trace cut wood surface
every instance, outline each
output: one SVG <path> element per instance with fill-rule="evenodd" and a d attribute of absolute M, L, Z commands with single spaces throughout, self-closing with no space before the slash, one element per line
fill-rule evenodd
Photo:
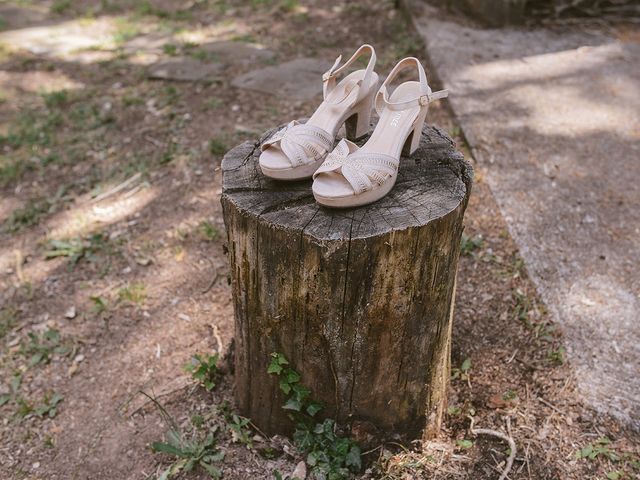
<path fill-rule="evenodd" d="M 223 207 L 228 240 L 235 313 L 235 363 L 236 397 L 240 411 L 268 433 L 290 433 L 293 426 L 282 406 L 284 399 L 275 379 L 266 374 L 271 352 L 282 352 L 302 377 L 302 381 L 325 406 L 321 413 L 358 432 L 377 438 L 398 434 L 405 438 L 430 437 L 439 430 L 449 373 L 452 309 L 463 216 L 468 200 L 474 171 L 444 133 L 437 128 L 425 127 L 419 150 L 401 160 L 397 184 L 388 196 L 373 204 L 349 210 L 332 210 L 317 205 L 311 193 L 311 181 L 281 183 L 262 176 L 258 164 L 260 142 L 247 142 L 232 149 L 223 160 Z"/>

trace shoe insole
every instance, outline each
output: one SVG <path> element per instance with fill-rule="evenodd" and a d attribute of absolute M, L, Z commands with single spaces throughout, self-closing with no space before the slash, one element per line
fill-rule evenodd
<path fill-rule="evenodd" d="M 350 74 L 338 83 L 316 110 L 306 123 L 321 128 L 335 138 L 340 128 L 350 113 L 350 108 L 357 98 L 358 86 L 365 74 L 365 70 L 359 70 Z M 291 168 L 291 162 L 277 145 L 273 145 L 261 153 L 260 158 L 261 164 L 270 169 L 286 169 Z M 345 99 L 339 103 L 333 104 L 328 102 L 339 102 L 342 98 Z"/>

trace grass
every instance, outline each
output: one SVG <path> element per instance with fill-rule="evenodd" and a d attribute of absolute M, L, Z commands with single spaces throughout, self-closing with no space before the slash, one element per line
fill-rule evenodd
<path fill-rule="evenodd" d="M 555 350 L 551 350 L 548 354 L 548 358 L 551 363 L 555 365 L 560 365 L 564 364 L 566 357 L 566 349 L 562 346 Z"/>
<path fill-rule="evenodd" d="M 537 304 L 535 300 L 519 289 L 515 289 L 512 294 L 514 303 L 513 310 L 514 316 L 524 324 L 524 326 L 534 334 L 536 338 L 550 343 L 553 339 L 555 327 L 544 315 L 541 315 L 540 309 L 544 307 Z"/>
<path fill-rule="evenodd" d="M 0 155 L 0 185 L 5 186 L 21 178 L 26 172 L 31 171 L 40 166 L 56 163 L 60 160 L 60 156 L 47 149 L 56 143 L 56 133 L 59 128 L 64 125 L 65 113 L 64 107 L 69 104 L 69 93 L 64 90 L 40 94 L 47 109 L 23 109 L 9 124 L 7 133 L 0 136 L 0 151 L 6 152 Z M 33 158 L 40 159 L 40 163 L 32 161 Z"/>
<path fill-rule="evenodd" d="M 188 51 L 189 56 L 203 62 L 213 62 L 211 63 L 219 62 L 219 57 L 215 52 L 211 52 L 201 48 L 193 48 Z"/>
<path fill-rule="evenodd" d="M 197 230 L 201 238 L 205 241 L 209 242 L 213 241 L 219 237 L 220 233 L 218 229 L 208 221 L 203 221 L 198 224 Z"/>
<path fill-rule="evenodd" d="M 118 297 L 120 301 L 126 302 L 130 304 L 139 305 L 143 305 L 147 297 L 146 288 L 144 284 L 140 282 L 135 282 L 127 285 L 118 290 Z"/>
<path fill-rule="evenodd" d="M 143 98 L 134 94 L 124 94 L 121 99 L 124 106 L 127 107 L 138 105 L 141 105 L 145 103 Z"/>
<path fill-rule="evenodd" d="M 3 155 L 0 155 L 0 186 L 5 186 L 19 179 L 28 171 L 34 170 L 35 166 L 32 162 L 22 159 L 14 158 Z"/>
<path fill-rule="evenodd" d="M 69 114 L 69 117 L 76 129 L 80 131 L 84 131 L 93 130 L 101 126 L 116 122 L 113 113 L 109 110 L 100 109 L 96 104 L 89 102 L 79 102 L 73 106 Z"/>
<path fill-rule="evenodd" d="M 33 199 L 28 201 L 26 205 L 14 210 L 5 221 L 2 228 L 5 231 L 11 233 L 15 233 L 21 230 L 38 224 L 43 217 L 51 211 L 52 205 L 47 199 Z"/>
<path fill-rule="evenodd" d="M 71 5 L 71 0 L 54 0 L 50 7 L 50 12 L 59 15 L 64 13 L 70 9 Z"/>
<path fill-rule="evenodd" d="M 91 311 L 97 315 L 100 315 L 107 311 L 108 305 L 106 300 L 99 296 L 90 296 L 90 300 L 92 303 Z"/>
<path fill-rule="evenodd" d="M 44 259 L 51 259 L 61 257 L 67 257 L 70 261 L 70 267 L 73 268 L 81 259 L 85 259 L 91 263 L 100 266 L 102 275 L 106 274 L 110 267 L 110 258 L 115 252 L 114 246 L 110 244 L 107 236 L 101 233 L 97 233 L 84 238 L 78 237 L 67 239 L 50 239 L 47 243 L 47 249 L 44 253 Z"/>
<path fill-rule="evenodd" d="M 228 151 L 227 145 L 225 141 L 222 137 L 216 137 L 209 140 L 208 149 L 212 155 L 217 156 L 223 155 Z"/>
<path fill-rule="evenodd" d="M 136 14 L 144 16 L 154 16 L 161 19 L 179 21 L 187 21 L 192 20 L 193 17 L 192 12 L 187 9 L 182 9 L 171 11 L 159 8 L 153 5 L 149 0 L 142 1 L 144 2 L 139 2 L 136 8 Z"/>
<path fill-rule="evenodd" d="M 461 239 L 460 247 L 462 255 L 471 256 L 475 250 L 480 249 L 484 245 L 484 241 L 481 236 L 477 235 L 478 236 L 471 237 L 463 233 Z"/>
<path fill-rule="evenodd" d="M 119 17 L 115 19 L 115 31 L 112 38 L 116 45 L 120 46 L 139 35 L 140 33 L 140 28 L 138 23 L 133 19 L 126 17 Z"/>
<path fill-rule="evenodd" d="M 204 102 L 203 105 L 205 109 L 216 109 L 222 106 L 224 102 L 223 101 L 222 99 L 215 97 L 211 97 Z"/>
<path fill-rule="evenodd" d="M 69 100 L 69 95 L 67 90 L 58 90 L 60 91 L 55 91 L 41 94 L 47 108 L 51 110 L 62 107 L 62 106 L 66 105 Z"/>
<path fill-rule="evenodd" d="M 0 136 L 0 147 L 5 145 L 15 149 L 24 146 L 47 146 L 51 145 L 54 138 L 54 130 L 62 124 L 63 117 L 59 111 L 49 111 L 47 114 L 33 110 L 23 110 L 18 116 L 14 122 L 10 125 L 7 136 Z"/>
<path fill-rule="evenodd" d="M 0 339 L 4 338 L 14 327 L 16 324 L 17 310 L 12 307 L 3 307 L 0 311 Z"/>
<path fill-rule="evenodd" d="M 164 44 L 163 47 L 163 53 L 170 56 L 174 56 L 178 54 L 178 46 L 174 44 Z"/>

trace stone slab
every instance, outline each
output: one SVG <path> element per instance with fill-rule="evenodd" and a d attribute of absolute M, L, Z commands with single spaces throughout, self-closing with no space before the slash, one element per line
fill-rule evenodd
<path fill-rule="evenodd" d="M 486 169 L 489 184 L 541 296 L 564 331 L 569 360 L 576 372 L 579 388 L 585 402 L 599 412 L 610 414 L 636 429 L 640 428 L 640 256 L 640 68 L 640 45 L 599 33 L 570 28 L 563 29 L 529 28 L 481 29 L 461 23 L 426 3 L 411 0 L 407 3 L 413 23 L 425 40 L 428 54 L 443 86 L 450 90 L 449 102 L 480 165 Z"/>
<path fill-rule="evenodd" d="M 252 64 L 271 61 L 275 57 L 275 53 L 269 49 L 263 48 L 257 45 L 235 41 L 219 41 L 201 44 L 196 48 L 205 52 L 213 57 L 217 61 L 228 64 Z"/>
<path fill-rule="evenodd" d="M 195 59 L 186 57 L 188 58 L 176 58 L 156 63 L 149 68 L 148 74 L 149 78 L 154 79 L 193 82 L 211 80 L 215 79 L 225 68 L 224 64 L 218 63 L 205 63 Z"/>
<path fill-rule="evenodd" d="M 148 70 L 149 78 L 179 81 L 202 81 L 213 79 L 231 65 L 255 65 L 270 61 L 276 55 L 272 51 L 255 46 L 239 42 L 227 41 L 206 43 L 196 47 L 198 51 L 204 52 L 204 60 L 186 56 L 177 57 L 155 63 Z M 148 46 L 150 50 L 161 51 L 164 41 L 141 37 L 129 43 L 128 48 L 142 49 L 141 47 Z"/>
<path fill-rule="evenodd" d="M 232 86 L 239 88 L 261 92 L 270 95 L 275 95 L 286 98 L 303 101 L 311 99 L 322 92 L 322 86 L 321 75 L 332 65 L 327 61 L 310 58 L 300 58 L 280 64 L 257 69 L 241 75 L 233 79 Z"/>

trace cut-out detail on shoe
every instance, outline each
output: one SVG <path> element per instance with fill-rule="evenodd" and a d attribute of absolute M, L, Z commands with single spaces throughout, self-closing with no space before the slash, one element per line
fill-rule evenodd
<path fill-rule="evenodd" d="M 378 200 L 386 195 L 393 187 L 395 183 L 401 154 L 404 148 L 408 147 L 408 154 L 413 153 L 418 147 L 424 122 L 430 102 L 448 96 L 448 91 L 433 92 L 428 84 L 425 71 L 417 59 L 409 57 L 399 62 L 390 73 L 376 95 L 376 109 L 381 116 L 375 129 L 368 141 L 361 148 L 343 139 L 314 174 L 313 192 L 317 202 L 328 207 L 343 208 L 364 205 Z M 419 81 L 404 82 L 389 95 L 388 87 L 401 71 L 415 66 L 418 71 Z"/>
<path fill-rule="evenodd" d="M 311 177 L 334 146 L 335 138 L 340 127 L 345 124 L 348 138 L 357 139 L 370 131 L 370 119 L 378 84 L 378 76 L 373 69 L 376 61 L 375 50 L 369 45 L 363 45 L 340 67 L 341 55 L 337 58 L 333 65 L 323 76 L 323 102 L 305 124 L 294 121 L 276 132 L 261 145 L 262 152 L 259 161 L 262 172 L 269 177 L 284 180 L 296 180 Z M 338 82 L 337 78 L 360 57 L 369 54 L 370 58 L 366 68 L 351 73 Z"/>
<path fill-rule="evenodd" d="M 314 179 L 322 173 L 339 172 L 350 184 L 356 195 L 363 193 L 383 184 L 393 175 L 397 172 L 399 160 L 389 155 L 377 153 L 361 153 L 358 146 L 343 138 L 338 144 L 334 150 L 329 154 L 324 162 L 314 175 Z"/>

